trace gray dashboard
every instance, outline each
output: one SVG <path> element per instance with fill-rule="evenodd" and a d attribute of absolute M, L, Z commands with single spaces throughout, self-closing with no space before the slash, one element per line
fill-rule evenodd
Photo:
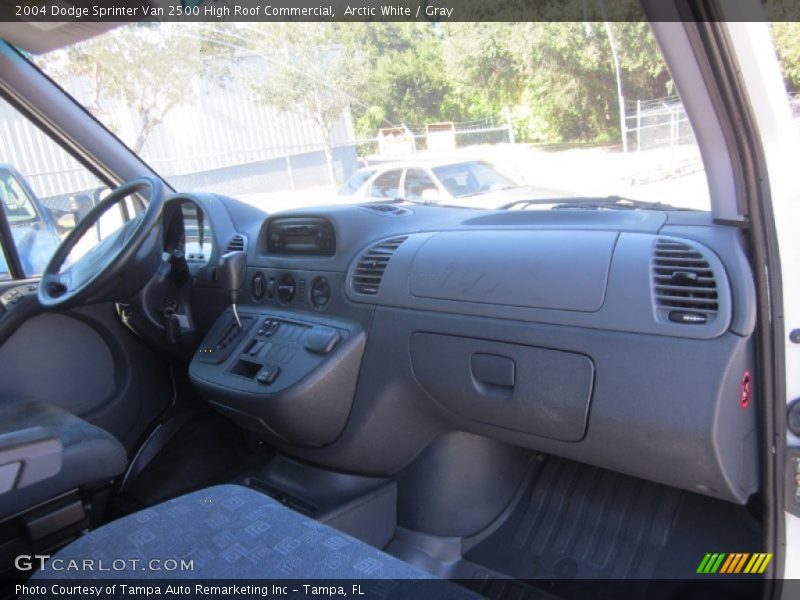
<path fill-rule="evenodd" d="M 323 354 L 305 348 L 301 332 L 289 362 L 272 365 L 269 351 L 251 356 L 253 331 L 233 340 L 223 360 L 211 363 L 198 352 L 189 369 L 194 384 L 216 408 L 295 456 L 338 469 L 372 475 L 392 475 L 403 469 L 442 433 L 459 430 L 563 456 L 740 503 L 756 490 L 755 440 L 755 408 L 739 404 L 741 379 L 752 370 L 755 291 L 738 229 L 715 224 L 706 213 L 570 210 L 490 211 L 407 205 L 333 206 L 258 217 L 232 200 L 221 199 L 249 256 L 242 311 L 256 322 L 275 319 L 300 332 L 320 327 L 340 332 L 337 341 Z M 319 256 L 276 252 L 283 242 L 266 238 L 281 218 L 306 225 L 320 220 L 335 239 L 335 250 Z M 292 377 L 261 386 L 258 375 L 275 367 Z M 223 314 L 202 346 L 214 345 L 231 316 Z M 304 246 L 313 247 L 314 227 L 298 230 Z"/>

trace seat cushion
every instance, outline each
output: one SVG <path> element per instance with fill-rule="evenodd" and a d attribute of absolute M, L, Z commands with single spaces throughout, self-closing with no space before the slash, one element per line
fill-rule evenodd
<path fill-rule="evenodd" d="M 125 564 L 138 564 L 139 568 L 94 572 L 48 570 L 47 566 L 36 574 L 35 578 L 112 578 L 293 579 L 430 579 L 427 574 L 356 539 L 294 511 L 261 493 L 239 485 L 221 485 L 194 492 L 122 518 L 93 531 L 59 551 L 51 560 L 64 559 L 62 565 L 74 558 L 80 564 L 88 558 L 110 566 L 114 560 L 123 559 Z M 194 561 L 192 571 L 158 571 L 142 570 L 141 565 L 154 558 Z"/>
<path fill-rule="evenodd" d="M 123 472 L 127 463 L 127 454 L 121 443 L 111 434 L 57 407 L 33 401 L 0 400 L 0 433 L 7 433 L 40 426 L 49 434 L 59 439 L 63 446 L 62 467 L 57 474 L 34 484 L 0 495 L 0 520 L 25 510 L 73 489 L 108 483 Z"/>

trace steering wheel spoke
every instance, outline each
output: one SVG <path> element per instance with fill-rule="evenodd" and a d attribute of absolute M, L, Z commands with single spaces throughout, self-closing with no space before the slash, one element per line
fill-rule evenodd
<path fill-rule="evenodd" d="M 136 272 L 133 262 L 137 259 L 137 255 L 153 229 L 159 224 L 163 205 L 163 186 L 159 180 L 148 178 L 140 178 L 124 184 L 111 192 L 79 222 L 58 247 L 46 268 L 38 291 L 39 303 L 48 308 L 64 308 L 86 302 L 116 299 L 114 285 L 121 280 L 118 276 L 125 270 Z M 81 239 L 100 219 L 109 210 L 127 197 L 137 193 L 146 196 L 148 201 L 146 211 L 127 222 L 68 267 L 62 270 L 67 258 Z"/>

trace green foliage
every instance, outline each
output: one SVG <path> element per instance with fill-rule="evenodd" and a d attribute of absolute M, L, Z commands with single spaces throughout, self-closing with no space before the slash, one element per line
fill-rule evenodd
<path fill-rule="evenodd" d="M 784 77 L 789 91 L 794 92 L 800 91 L 800 22 L 775 22 L 770 24 L 774 44 L 781 64 Z"/>
<path fill-rule="evenodd" d="M 338 43 L 352 56 L 359 56 L 363 59 L 358 69 L 349 69 L 351 97 L 355 99 L 351 105 L 358 137 L 374 137 L 378 128 L 405 124 L 412 126 L 439 119 L 448 106 L 451 84 L 444 65 L 440 38 L 433 25 L 425 23 L 362 23 L 341 24 L 337 32 Z"/>
<path fill-rule="evenodd" d="M 454 103 L 466 108 L 469 113 L 498 114 L 505 105 L 513 108 L 518 139 L 532 141 L 608 140 L 618 136 L 619 123 L 615 73 L 608 35 L 603 23 L 533 22 L 518 23 L 450 24 L 445 30 L 445 49 L 449 73 L 454 80 L 454 89 L 458 98 Z M 669 77 L 646 23 L 612 23 L 611 28 L 620 57 L 624 92 L 631 98 L 651 98 L 668 94 Z"/>
<path fill-rule="evenodd" d="M 326 140 L 330 138 L 333 127 L 349 104 L 349 86 L 348 69 L 358 70 L 359 57 L 348 53 L 346 48 L 337 43 L 333 28 L 323 23 L 279 23 L 254 26 L 249 34 L 252 49 L 266 59 L 265 71 L 252 76 L 251 83 L 253 89 L 262 101 L 282 110 L 305 113 L 317 124 Z"/>
<path fill-rule="evenodd" d="M 774 46 L 780 63 L 786 85 L 789 92 L 800 92 L 800 4 L 795 0 L 765 0 L 763 4 L 767 19 L 770 23 L 770 29 Z"/>
<path fill-rule="evenodd" d="M 333 126 L 349 107 L 358 138 L 373 138 L 380 127 L 495 117 L 511 109 L 517 140 L 538 142 L 619 141 L 619 104 L 612 43 L 617 51 L 623 94 L 627 102 L 670 95 L 676 93 L 647 23 L 639 19 L 637 0 L 623 0 L 611 4 L 573 0 L 555 0 L 533 6 L 543 20 L 533 22 L 429 23 L 367 22 L 331 23 L 265 23 L 253 24 L 203 23 L 174 25 L 143 24 L 122 28 L 80 46 L 48 56 L 47 71 L 87 77 L 92 84 L 91 109 L 102 114 L 104 101 L 121 97 L 140 116 L 141 130 L 134 150 L 140 151 L 150 132 L 168 112 L 185 101 L 194 77 L 214 78 L 219 84 L 243 80 L 258 99 L 279 109 L 303 113 L 315 122 L 330 147 Z M 800 23 L 780 19 L 796 18 L 796 0 L 766 0 L 767 11 L 777 20 L 770 25 L 789 90 L 800 90 Z M 510 0 L 497 4 L 479 0 L 463 0 L 480 6 L 489 18 L 501 16 L 504 8 L 528 0 Z M 559 15 L 575 13 L 576 3 L 585 10 L 586 22 L 559 21 Z M 261 56 L 258 69 L 245 68 L 241 57 Z"/>

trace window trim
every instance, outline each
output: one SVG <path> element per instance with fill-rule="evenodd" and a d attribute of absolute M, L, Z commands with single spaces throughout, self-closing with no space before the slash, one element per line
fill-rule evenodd
<path fill-rule="evenodd" d="M 407 167 L 404 172 L 402 192 L 404 199 L 408 199 L 407 178 L 410 171 L 419 171 L 425 175 L 436 190 L 441 194 L 440 184 L 435 177 L 429 168 L 422 166 L 416 166 L 412 167 Z"/>
<path fill-rule="evenodd" d="M 166 194 L 175 192 L 174 188 L 140 156 L 136 154 L 109 129 L 57 83 L 16 48 L 0 39 L 0 95 L 41 129 L 104 183 L 112 189 L 127 180 L 144 175 L 158 179 L 163 183 Z"/>
<path fill-rule="evenodd" d="M 4 202 L 0 202 L 0 243 L 7 267 L 9 276 L 11 281 L 27 279 L 22 266 L 18 250 L 14 241 Z"/>
<path fill-rule="evenodd" d="M 37 128 L 53 143 L 74 159 L 100 182 L 112 189 L 118 185 L 115 181 L 116 177 L 99 163 L 89 159 L 87 153 L 79 148 L 74 140 L 70 139 L 47 118 L 38 111 L 33 108 L 9 86 L 7 82 L 0 75 L 0 100 L 5 101 L 24 118 Z M 5 207 L 0 207 L 0 243 L 9 272 L 10 281 L 38 279 L 38 276 L 31 277 L 25 274 L 16 244 L 13 238 L 13 234 Z M 20 55 L 21 59 L 32 69 L 43 75 L 41 71 Z M 49 80 L 58 90 L 65 94 L 55 83 Z M 38 215 L 38 209 L 34 203 L 34 207 Z"/>

